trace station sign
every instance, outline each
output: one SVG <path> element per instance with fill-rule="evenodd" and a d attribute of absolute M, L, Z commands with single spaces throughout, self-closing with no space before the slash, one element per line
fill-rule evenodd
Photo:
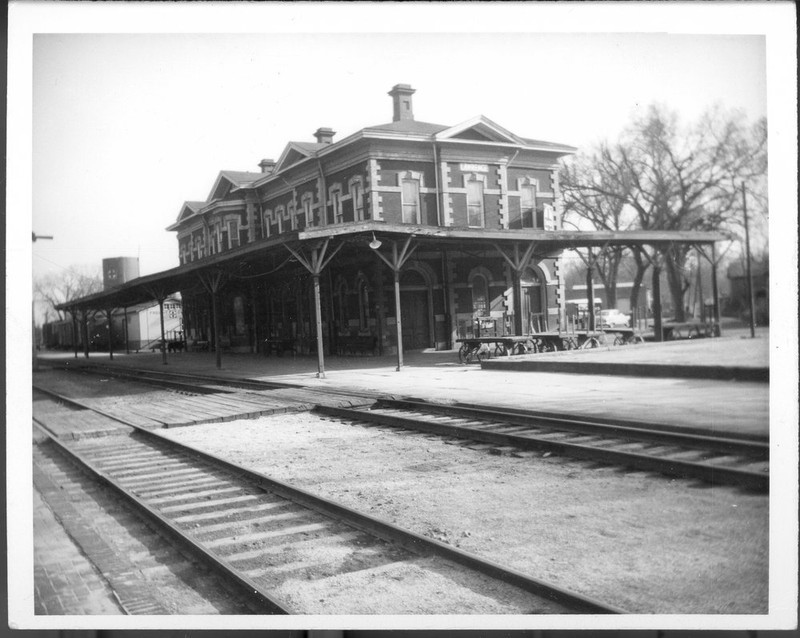
<path fill-rule="evenodd" d="M 461 171 L 466 172 L 483 172 L 488 173 L 489 169 L 488 165 L 484 164 L 461 163 L 459 167 Z"/>

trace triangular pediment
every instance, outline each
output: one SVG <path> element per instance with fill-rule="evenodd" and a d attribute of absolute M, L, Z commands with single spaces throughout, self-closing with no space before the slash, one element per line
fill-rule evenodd
<path fill-rule="evenodd" d="M 484 116 L 480 115 L 467 121 L 439 132 L 435 136 L 437 140 L 464 140 L 486 142 L 493 142 L 509 144 L 520 144 L 522 140 L 512 133 Z"/>
<path fill-rule="evenodd" d="M 230 191 L 233 186 L 233 184 L 229 178 L 222 172 L 220 172 L 211 190 L 208 200 L 210 202 L 216 200 L 223 199 Z"/>
<path fill-rule="evenodd" d="M 313 151 L 294 142 L 289 142 L 277 162 L 273 172 L 277 172 L 301 161 L 313 155 Z"/>
<path fill-rule="evenodd" d="M 180 222 L 196 214 L 203 206 L 205 202 L 184 202 L 179 214 L 177 221 Z"/>

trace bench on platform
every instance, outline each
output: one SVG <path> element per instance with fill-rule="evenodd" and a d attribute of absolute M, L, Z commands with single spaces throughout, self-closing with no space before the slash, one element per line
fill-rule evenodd
<path fill-rule="evenodd" d="M 374 355 L 377 348 L 377 337 L 370 335 L 364 336 L 340 336 L 337 341 L 337 350 L 338 354 L 343 355 L 350 354 L 354 355 L 358 353 L 362 355 L 370 354 Z"/>

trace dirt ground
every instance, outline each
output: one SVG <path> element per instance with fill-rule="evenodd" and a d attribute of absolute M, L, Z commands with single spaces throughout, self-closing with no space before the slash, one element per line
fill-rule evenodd
<path fill-rule="evenodd" d="M 302 413 L 167 430 L 166 435 L 339 502 L 561 586 L 639 614 L 762 614 L 768 612 L 768 497 L 731 488 L 713 488 L 696 483 L 538 454 L 522 456 L 493 454 L 421 434 L 359 426 Z"/>

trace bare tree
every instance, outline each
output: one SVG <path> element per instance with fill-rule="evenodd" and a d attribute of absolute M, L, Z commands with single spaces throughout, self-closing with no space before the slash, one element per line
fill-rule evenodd
<path fill-rule="evenodd" d="M 614 145 L 602 144 L 591 160 L 588 169 L 567 178 L 573 191 L 596 209 L 599 220 L 583 214 L 596 228 L 608 229 L 632 211 L 634 218 L 629 227 L 650 230 L 734 231 L 741 221 L 741 182 L 750 183 L 759 193 L 757 197 L 764 201 L 767 167 L 767 127 L 764 118 L 749 127 L 742 114 L 726 112 L 717 107 L 706 113 L 691 127 L 679 128 L 677 114 L 655 104 L 642 116 L 637 118 Z M 641 248 L 632 248 L 639 270 L 634 282 L 640 282 L 649 263 L 666 272 L 676 320 L 685 321 L 684 295 L 691 280 L 687 266 L 690 245 L 676 244 L 657 251 Z"/>
<path fill-rule="evenodd" d="M 570 224 L 579 229 L 586 228 L 597 230 L 619 231 L 629 229 L 636 218 L 626 206 L 624 196 L 609 197 L 606 192 L 622 193 L 625 187 L 612 167 L 601 161 L 605 146 L 601 146 L 600 151 L 591 155 L 579 155 L 569 162 L 562 164 L 559 181 L 563 199 L 564 223 Z M 616 288 L 620 266 L 626 249 L 620 246 L 609 246 L 599 250 L 588 250 L 586 256 L 578 252 L 581 259 L 590 271 L 597 273 L 605 289 L 608 306 L 612 308 L 617 306 Z"/>
<path fill-rule="evenodd" d="M 34 298 L 45 303 L 43 314 L 47 317 L 52 313 L 60 320 L 66 319 L 66 312 L 56 309 L 58 305 L 73 299 L 100 292 L 104 289 L 99 266 L 73 266 L 68 269 L 54 273 L 49 273 L 34 279 Z"/>

